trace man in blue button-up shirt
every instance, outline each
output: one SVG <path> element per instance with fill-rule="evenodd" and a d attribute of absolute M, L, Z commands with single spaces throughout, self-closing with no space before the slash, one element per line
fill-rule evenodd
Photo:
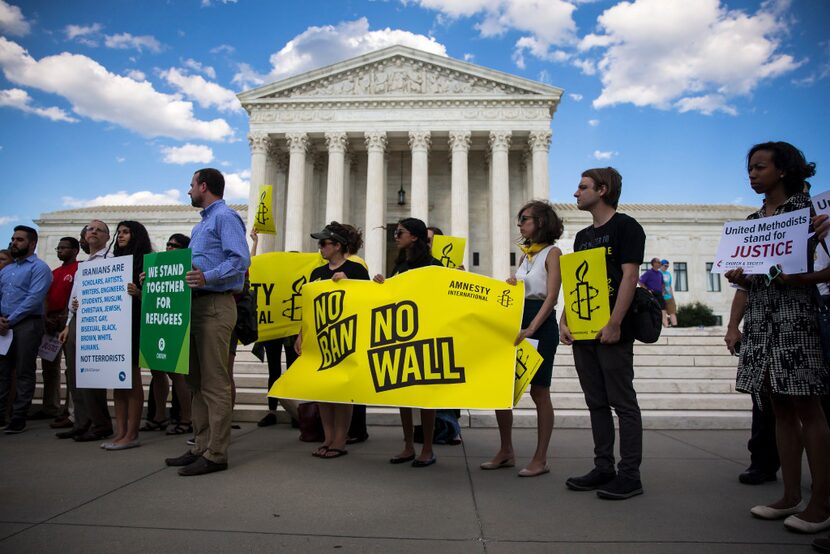
<path fill-rule="evenodd" d="M 229 343 L 237 319 L 236 304 L 233 294 L 241 291 L 250 261 L 244 224 L 239 215 L 224 203 L 224 178 L 219 170 L 208 168 L 199 170 L 193 175 L 189 193 L 192 205 L 201 208 L 202 220 L 193 228 L 191 242 L 193 270 L 186 273 L 186 281 L 192 290 L 190 364 L 187 380 L 193 393 L 192 406 L 192 419 L 195 435 L 195 446 L 183 455 L 165 460 L 168 466 L 181 466 L 179 474 L 185 476 L 199 475 L 227 469 L 227 454 L 232 416 L 232 382 L 228 371 Z"/>
<path fill-rule="evenodd" d="M 11 332 L 12 340 L 8 352 L 0 357 L 0 421 L 4 422 L 12 372 L 16 374 L 16 393 L 11 420 L 4 430 L 6 434 L 19 433 L 25 430 L 25 423 L 35 388 L 37 355 L 44 331 L 43 316 L 46 296 L 52 281 L 51 271 L 46 263 L 39 259 L 34 252 L 38 241 L 37 233 L 33 228 L 21 225 L 14 228 L 10 249 L 14 261 L 0 271 L 0 335 L 7 337 Z"/>

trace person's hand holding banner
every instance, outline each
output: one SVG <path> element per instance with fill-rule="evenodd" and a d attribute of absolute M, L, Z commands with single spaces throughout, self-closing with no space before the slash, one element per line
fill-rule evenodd
<path fill-rule="evenodd" d="M 410 270 L 380 283 L 359 280 L 322 281 L 306 284 L 302 290 L 302 355 L 274 385 L 268 396 L 301 400 L 428 408 L 507 409 L 512 407 L 516 362 L 516 347 L 512 344 L 520 328 L 524 294 L 523 284 L 511 285 L 485 276 L 433 267 Z"/>
<path fill-rule="evenodd" d="M 785 274 L 798 274 L 807 272 L 807 246 L 810 218 L 810 208 L 805 208 L 800 210 L 763 218 L 728 222 L 724 224 L 723 232 L 711 273 L 723 273 L 735 269 L 742 269 L 744 274 L 766 274 L 772 266 L 779 265 Z"/>

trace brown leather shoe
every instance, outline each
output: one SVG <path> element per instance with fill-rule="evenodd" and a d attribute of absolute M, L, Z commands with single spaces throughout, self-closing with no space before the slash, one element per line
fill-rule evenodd
<path fill-rule="evenodd" d="M 206 474 L 225 470 L 229 467 L 227 463 L 219 463 L 213 462 L 200 455 L 197 460 L 188 466 L 179 469 L 178 474 L 182 476 L 193 476 Z"/>
<path fill-rule="evenodd" d="M 189 451 L 184 454 L 178 457 L 172 458 L 166 458 L 165 462 L 167 466 L 188 466 L 197 461 L 201 456 L 192 453 Z"/>
<path fill-rule="evenodd" d="M 65 417 L 59 417 L 49 424 L 50 428 L 57 429 L 68 428 L 73 427 L 74 424 L 70 418 L 63 416 Z"/>

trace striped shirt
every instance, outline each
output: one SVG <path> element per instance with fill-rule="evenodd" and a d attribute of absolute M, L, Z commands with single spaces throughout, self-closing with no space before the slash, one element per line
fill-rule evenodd
<path fill-rule="evenodd" d="M 194 226 L 191 235 L 192 265 L 203 272 L 206 284 L 201 290 L 217 292 L 232 291 L 239 291 L 243 289 L 245 273 L 250 264 L 250 256 L 245 236 L 245 227 L 239 215 L 232 209 L 228 207 L 223 199 L 219 199 L 201 211 L 202 220 Z"/>

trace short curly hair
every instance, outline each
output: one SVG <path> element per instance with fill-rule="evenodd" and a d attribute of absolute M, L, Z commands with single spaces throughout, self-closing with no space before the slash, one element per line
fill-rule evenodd
<path fill-rule="evenodd" d="M 769 151 L 772 155 L 772 161 L 775 167 L 783 172 L 782 179 L 787 196 L 791 196 L 797 193 L 809 190 L 809 183 L 805 180 L 815 175 L 815 163 L 807 162 L 803 152 L 788 142 L 777 141 L 756 144 L 749 151 L 746 159 L 748 171 L 751 157 L 758 151 Z"/>

